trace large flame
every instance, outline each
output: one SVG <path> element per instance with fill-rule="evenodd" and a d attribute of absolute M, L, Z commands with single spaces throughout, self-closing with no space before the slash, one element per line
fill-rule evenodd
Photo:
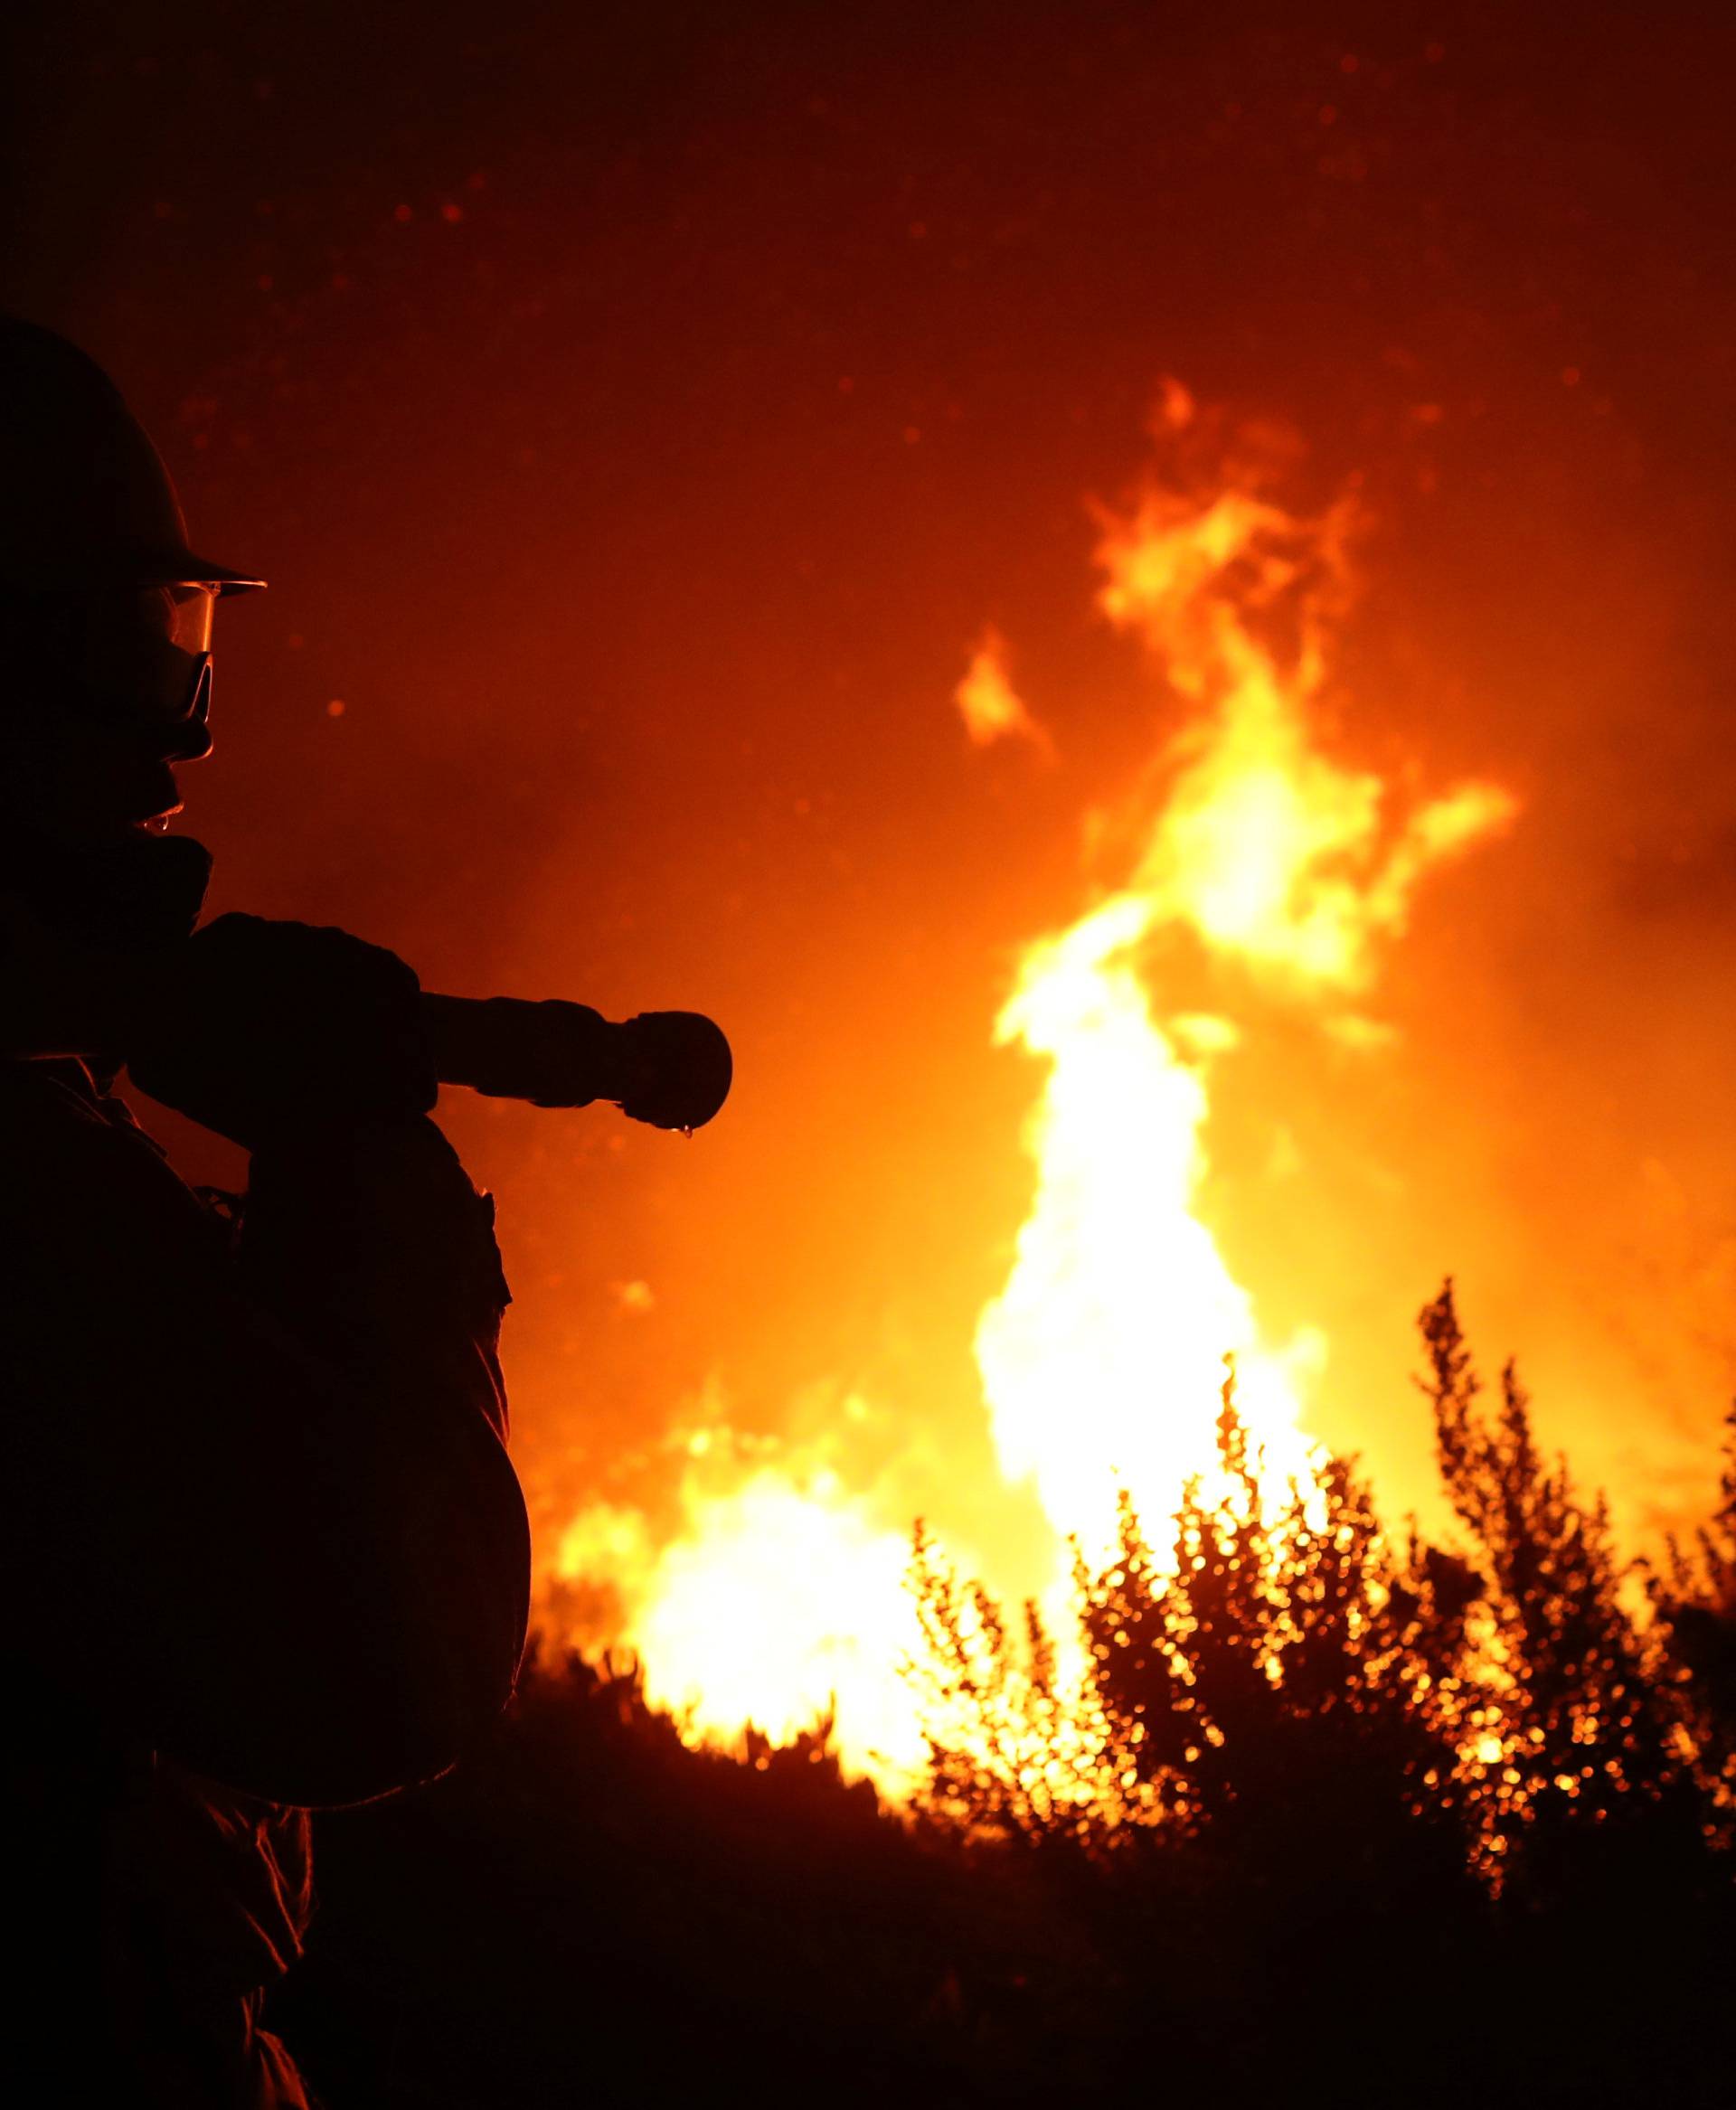
<path fill-rule="evenodd" d="M 1504 825 L 1515 809 L 1506 792 L 1476 782 L 1396 815 L 1382 780 L 1332 757 L 1316 727 L 1333 630 L 1352 598 L 1347 551 L 1360 523 L 1353 495 L 1310 518 L 1288 513 L 1266 495 L 1264 464 L 1247 454 L 1228 477 L 1154 480 L 1125 511 L 1102 514 L 1100 608 L 1114 626 L 1139 638 L 1187 718 L 1162 757 L 1161 792 L 1137 829 L 1126 881 L 1063 930 L 1030 945 L 995 1033 L 1047 1063 L 1047 1079 L 1024 1135 L 1037 1180 L 1006 1285 L 982 1314 L 975 1343 L 997 1459 L 1008 1484 L 1030 1484 L 1052 1533 L 1049 1570 L 1064 1578 L 1070 1537 L 1094 1553 L 1109 1545 L 1118 1484 L 1153 1518 L 1173 1508 L 1190 1475 L 1211 1468 L 1223 1358 L 1235 1357 L 1243 1417 L 1279 1473 L 1307 1474 L 1302 1410 L 1329 1345 L 1317 1328 L 1271 1342 L 1200 1210 L 1213 1067 L 1245 1037 L 1235 1008 L 1250 996 L 1301 1006 L 1340 1038 L 1377 1049 L 1381 1028 L 1357 1008 L 1426 871 Z M 716 1491 L 684 1486 L 681 1526 L 658 1550 L 601 1505 L 577 1520 L 560 1567 L 614 1583 L 654 1695 L 688 1710 L 693 1734 L 728 1734 L 747 1719 L 786 1734 L 833 1707 L 845 1760 L 899 1785 L 921 1747 L 898 1660 L 915 1637 L 901 1581 L 904 1523 L 830 1474 L 770 1461 Z M 959 694 L 977 739 L 1033 724 L 1005 683 L 1002 641 L 989 638 Z M 1154 433 L 1174 466 L 1195 449 L 1202 426 L 1184 391 L 1165 388 Z M 1190 960 L 1210 975 L 1211 1008 L 1171 1003 L 1165 992 Z"/>
<path fill-rule="evenodd" d="M 1159 1025 L 1133 956 L 1154 926 L 1154 896 L 1119 893 L 1058 937 L 1033 945 L 996 1031 L 1049 1060 L 1050 1074 L 1026 1139 L 1038 1168 L 1037 1192 L 1006 1286 L 983 1314 L 975 1342 L 1000 1464 L 1010 1480 L 1032 1479 L 1056 1533 L 1077 1536 L 1093 1556 L 1107 1551 L 1113 1537 L 1118 1484 L 1126 1486 L 1146 1514 L 1164 1515 L 1190 1474 L 1209 1465 L 1224 1356 L 1236 1356 L 1243 1414 L 1277 1467 L 1304 1470 L 1297 1379 L 1322 1352 L 1313 1336 L 1275 1354 L 1260 1340 L 1250 1295 L 1232 1277 L 1194 1203 L 1205 1163 L 1201 1134 L 1209 1108 L 1204 1065 L 1227 1022 L 1191 1021 L 1194 1060 L 1183 1054 L 1183 1027 Z"/>
<path fill-rule="evenodd" d="M 1211 1060 L 1241 1038 L 1230 1018 L 1154 1011 L 1163 976 L 1162 934 L 1189 929 L 1212 958 L 1306 1003 L 1361 991 L 1373 976 L 1376 940 L 1402 929 L 1414 884 L 1429 867 L 1506 822 L 1514 802 L 1495 786 L 1468 784 L 1392 823 L 1380 778 L 1343 767 L 1317 747 L 1311 711 L 1326 679 L 1329 630 L 1350 599 L 1346 548 L 1358 517 L 1348 497 L 1316 519 L 1296 518 L 1244 488 L 1200 493 L 1153 485 L 1127 514 L 1105 516 L 1099 604 L 1113 624 L 1137 634 L 1194 714 L 1171 745 L 1168 792 L 1146 830 L 1131 881 L 1058 937 L 1033 944 L 995 1030 L 1052 1066 L 1026 1143 L 1038 1165 L 1038 1190 L 1006 1287 L 983 1315 L 976 1343 L 1001 1463 L 1011 1477 L 1032 1476 L 1055 1529 L 1107 1550 L 1118 1477 L 1147 1516 L 1168 1513 L 1189 1474 L 1210 1464 L 1222 1358 L 1234 1355 L 1243 1418 L 1278 1472 L 1306 1468 L 1297 1424 L 1306 1381 L 1324 1365 L 1327 1342 L 1316 1330 L 1278 1347 L 1262 1339 L 1248 1292 L 1233 1279 L 1198 1208 Z M 1172 384 L 1158 416 L 1160 438 L 1187 430 L 1193 402 Z"/>

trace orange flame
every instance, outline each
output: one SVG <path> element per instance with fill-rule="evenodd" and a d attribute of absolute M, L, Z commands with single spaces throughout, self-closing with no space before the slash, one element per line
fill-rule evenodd
<path fill-rule="evenodd" d="M 620 1621 L 608 1636 L 642 1659 L 647 1698 L 676 1717 L 692 1740 L 730 1744 L 749 1723 L 781 1743 L 830 1715 L 835 1746 L 847 1769 L 900 1789 L 914 1782 L 924 1751 L 901 1672 L 913 1639 L 904 1581 L 910 1551 L 908 1530 L 889 1525 L 873 1494 L 850 1491 L 819 1444 L 799 1448 L 733 1436 L 726 1424 L 709 1424 L 685 1438 L 675 1527 L 657 1540 L 641 1511 L 602 1501 L 581 1510 L 562 1535 L 552 1567 L 556 1582 L 609 1587 L 620 1605 Z"/>
<path fill-rule="evenodd" d="M 1291 515 L 1261 494 L 1267 477 L 1257 456 L 1216 489 L 1151 484 L 1126 513 L 1102 514 L 1100 607 L 1111 624 L 1141 638 L 1190 717 L 1165 753 L 1165 793 L 1144 825 L 1127 881 L 1063 931 L 1032 943 L 994 1031 L 1049 1066 L 1024 1140 L 1036 1166 L 1036 1191 L 1005 1285 L 981 1314 L 975 1344 L 997 1459 L 1007 1482 L 1032 1485 L 1052 1533 L 1052 1568 L 1062 1595 L 1070 1535 L 1095 1554 L 1111 1544 L 1118 1484 L 1153 1518 L 1172 1510 L 1190 1475 L 1211 1468 L 1223 1357 L 1237 1358 L 1241 1409 L 1272 1468 L 1307 1474 L 1301 1410 L 1329 1346 L 1317 1328 L 1273 1342 L 1199 1210 L 1213 1062 L 1245 1037 L 1232 1013 L 1250 989 L 1302 1007 L 1345 1042 L 1378 1050 L 1384 1029 L 1343 1007 L 1373 983 L 1382 945 L 1402 934 L 1416 886 L 1429 870 L 1505 827 L 1517 809 L 1502 788 L 1475 781 L 1396 815 L 1383 781 L 1326 753 L 1314 724 L 1334 629 L 1353 598 L 1347 550 L 1361 520 L 1352 495 L 1313 519 Z M 746 1719 L 788 1734 L 835 1702 L 845 1759 L 896 1787 L 921 1756 L 913 1705 L 898 1672 L 915 1629 L 900 1582 L 907 1545 L 883 1510 L 832 1474 L 765 1463 L 721 1493 L 684 1489 L 683 1528 L 657 1551 L 600 1508 L 578 1521 L 560 1565 L 617 1582 L 655 1694 L 688 1706 L 694 1735 L 730 1732 Z M 1004 645 L 990 631 L 957 699 L 975 739 L 1034 729 L 1006 679 Z M 1184 935 L 1211 965 L 1219 1008 L 1205 1013 L 1165 1005 L 1163 985 Z M 1168 384 L 1155 429 L 1161 443 L 1177 443 L 1196 418 L 1185 391 Z"/>
<path fill-rule="evenodd" d="M 1358 519 L 1351 498 L 1308 521 L 1236 488 L 1200 498 L 1154 486 L 1125 517 L 1105 516 L 1099 604 L 1117 626 L 1137 631 L 1197 713 L 1172 744 L 1169 793 L 1150 824 L 1131 881 L 1058 937 L 1033 944 L 995 1033 L 1048 1060 L 1051 1073 L 1026 1140 L 1038 1166 L 1038 1191 L 1008 1285 L 982 1317 L 976 1345 L 1001 1463 L 1010 1477 L 1032 1476 L 1054 1527 L 1108 1550 L 1118 1474 L 1147 1515 L 1167 1514 L 1190 1474 L 1211 1462 L 1222 1358 L 1236 1355 L 1242 1415 L 1276 1469 L 1303 1471 L 1307 1448 L 1296 1432 L 1302 1394 L 1327 1352 L 1318 1332 L 1278 1346 L 1262 1340 L 1247 1291 L 1232 1278 L 1197 1207 L 1211 1056 L 1241 1038 L 1228 1019 L 1153 1015 L 1154 943 L 1167 928 L 1189 928 L 1211 954 L 1305 1003 L 1367 986 L 1380 939 L 1402 930 L 1414 886 L 1428 869 L 1507 823 L 1515 806 L 1498 787 L 1467 784 L 1390 826 L 1382 782 L 1339 765 L 1317 749 L 1308 713 L 1326 679 L 1330 626 L 1351 599 L 1345 548 Z M 1193 405 L 1177 390 L 1167 396 L 1160 430 L 1190 423 Z M 1282 664 L 1272 634 L 1295 638 L 1290 665 Z"/>

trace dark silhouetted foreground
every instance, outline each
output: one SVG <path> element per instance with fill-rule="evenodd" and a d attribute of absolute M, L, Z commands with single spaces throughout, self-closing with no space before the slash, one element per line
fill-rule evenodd
<path fill-rule="evenodd" d="M 359 1802 L 441 1772 L 492 1727 L 510 1691 L 525 1630 L 530 1551 L 495 1352 L 506 1293 L 486 1202 L 431 1119 L 437 1080 L 414 973 L 393 956 L 335 930 L 230 914 L 197 928 L 211 859 L 196 840 L 161 833 L 182 803 L 175 769 L 208 757 L 216 602 L 259 581 L 195 553 L 161 460 L 105 374 L 65 339 L 0 315 L 0 1343 L 6 1473 L 0 1485 L 8 1958 L 0 1988 L 0 2100 L 35 2106 L 87 2102 L 144 2110 L 306 2110 L 305 2091 L 259 2015 L 265 1989 L 297 1955 L 309 1896 L 307 1805 Z M 122 1056 L 135 1087 L 250 1154 L 247 1195 L 215 1208 L 185 1186 L 112 1089 Z"/>
<path fill-rule="evenodd" d="M 1422 1320 L 1445 1482 L 1464 1531 L 1459 1553 L 1384 1540 L 1355 1475 L 1334 1465 L 1312 1505 L 1251 1504 L 1258 1468 L 1229 1398 L 1220 1432 L 1229 1493 L 1214 1510 L 1196 1489 L 1175 1521 L 1182 1581 L 1170 1580 L 1131 1510 L 1116 1566 L 1080 1578 L 1096 1675 L 1084 1702 L 1064 1697 L 1039 1632 L 1033 1647 L 918 1541 L 935 1766 L 927 1806 L 906 1823 L 840 1778 L 823 1730 L 784 1749 L 750 1738 L 747 1762 L 685 1749 L 627 1671 L 567 1659 L 535 1665 L 493 1745 L 458 1776 L 395 1803 L 320 1819 L 324 1901 L 306 1967 L 289 1984 L 278 2021 L 334 2105 L 464 2110 L 680 2099 L 723 2086 L 770 2103 L 1163 2102 L 1728 2103 L 1731 2095 L 1736 1725 L 1729 1701 L 1736 1549 L 1736 1451 L 1717 1518 L 1651 1588 L 1653 1616 L 1630 1613 L 1602 1519 L 1536 1451 L 1513 1372 L 1492 1404 L 1478 1393 L 1448 1293 Z"/>

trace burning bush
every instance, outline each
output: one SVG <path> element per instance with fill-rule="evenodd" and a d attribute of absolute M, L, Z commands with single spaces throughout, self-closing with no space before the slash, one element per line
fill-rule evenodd
<path fill-rule="evenodd" d="M 1541 1458 L 1515 1370 L 1504 1371 L 1498 1406 L 1486 1408 L 1448 1284 L 1420 1316 L 1443 1485 L 1467 1541 L 1464 1557 L 1382 1530 L 1369 1490 L 1344 1460 L 1323 1459 L 1307 1478 L 1272 1474 L 1237 1408 L 1233 1371 L 1222 1389 L 1214 1480 L 1191 1479 L 1162 1553 L 1125 1492 L 1112 1560 L 1077 1563 L 1079 1645 L 1059 1650 L 1033 1605 L 1018 1641 L 986 1590 L 961 1583 L 920 1529 L 913 1575 L 928 1657 L 918 1668 L 930 1729 L 929 1812 L 948 1823 L 1043 1844 L 1063 1839 L 1101 1859 L 1146 1834 L 1175 1847 L 1211 1833 L 1215 1847 L 1343 1892 L 1362 1883 L 1413 1896 L 1470 1867 L 1496 1892 L 1515 1886 L 1531 1903 L 1564 1900 L 1611 1859 L 1628 1854 L 1681 1883 L 1726 1841 L 1731 1785 L 1728 1595 L 1736 1568 L 1736 1462 L 1695 1563 L 1677 1554 L 1659 1618 L 1643 1627 L 1627 1607 L 1604 1504 L 1577 1499 L 1564 1464 Z"/>

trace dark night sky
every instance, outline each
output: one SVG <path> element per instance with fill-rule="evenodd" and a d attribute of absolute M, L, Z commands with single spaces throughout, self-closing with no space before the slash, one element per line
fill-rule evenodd
<path fill-rule="evenodd" d="M 1735 1038 L 1736 770 L 1731 738 L 1732 33 L 1699 9 L 1060 6 L 133 9 L 74 4 L 11 11 L 3 297 L 78 337 L 112 369 L 170 457 L 200 545 L 270 576 L 270 595 L 224 613 L 218 756 L 188 789 L 227 904 L 344 924 L 403 950 L 434 987 L 582 995 L 618 1015 L 663 1002 L 713 1010 L 737 1041 L 741 1085 L 729 1116 L 691 1148 L 590 1116 L 455 1104 L 453 1131 L 503 1207 L 522 1455 L 551 1515 L 714 1372 L 743 1420 L 774 1427 L 804 1386 L 854 1382 L 973 1438 L 972 1317 L 1001 1279 L 1030 1180 L 1015 1143 L 1034 1079 L 987 1038 L 1018 946 L 1084 904 L 1081 816 L 1124 796 L 1175 718 L 1128 647 L 1092 616 L 1089 495 L 1128 489 L 1157 376 L 1303 434 L 1302 502 L 1361 472 L 1378 527 L 1344 668 L 1345 750 L 1389 772 L 1502 777 L 1527 806 L 1514 841 L 1435 883 L 1381 994 L 1408 1052 L 1372 1089 L 1301 1069 L 1286 1107 L 1313 1185 L 1261 1191 L 1257 1116 L 1222 1149 L 1225 1241 L 1279 1326 L 1323 1315 L 1344 1352 L 1326 1433 L 1361 1446 L 1403 1500 L 1423 1486 L 1427 1435 L 1406 1386 L 1409 1315 L 1451 1267 L 1489 1361 L 1514 1347 L 1533 1370 L 1543 1425 L 1643 1515 L 1694 1508 L 1712 1487 L 1711 1435 L 1736 1371 L 1736 1150 L 1724 1082 Z M 968 750 L 948 698 L 984 622 L 1003 629 L 1061 760 Z M 656 1308 L 635 1316 L 609 1286 L 649 1281 Z"/>

